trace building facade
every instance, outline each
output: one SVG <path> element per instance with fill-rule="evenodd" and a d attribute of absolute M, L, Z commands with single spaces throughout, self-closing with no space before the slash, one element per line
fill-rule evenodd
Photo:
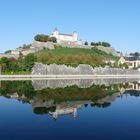
<path fill-rule="evenodd" d="M 68 44 L 75 43 L 77 44 L 82 43 L 78 40 L 78 36 L 77 32 L 73 32 L 73 34 L 67 34 L 59 33 L 58 29 L 56 27 L 54 31 L 50 36 L 51 37 L 55 37 L 57 39 L 57 43 L 65 42 L 70 43 Z"/>
<path fill-rule="evenodd" d="M 121 56 L 118 62 L 118 64 L 126 64 L 127 65 L 129 69 L 132 69 L 137 68 L 137 70 L 140 66 L 140 57 L 127 57 Z"/>

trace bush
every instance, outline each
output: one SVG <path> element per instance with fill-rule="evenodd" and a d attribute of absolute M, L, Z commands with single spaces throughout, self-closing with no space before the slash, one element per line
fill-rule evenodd
<path fill-rule="evenodd" d="M 11 50 L 7 50 L 6 52 L 5 50 L 5 54 L 7 54 L 11 53 Z"/>
<path fill-rule="evenodd" d="M 22 62 L 22 67 L 23 65 L 24 70 L 28 71 L 32 71 L 31 70 L 34 65 L 34 64 L 37 60 L 36 56 L 32 53 L 31 53 L 26 56 L 25 57 Z"/>
<path fill-rule="evenodd" d="M 134 52 L 136 53 L 130 53 L 131 56 L 138 57 L 140 56 L 140 53 L 138 52 Z"/>
<path fill-rule="evenodd" d="M 33 38 L 37 41 L 43 42 L 47 42 L 49 37 L 48 35 L 40 34 L 37 35 Z"/>
<path fill-rule="evenodd" d="M 87 40 L 84 44 L 84 45 L 88 45 L 88 44 Z"/>
<path fill-rule="evenodd" d="M 56 43 L 57 41 L 58 40 L 54 37 L 50 37 L 49 36 L 48 41 Z"/>
<path fill-rule="evenodd" d="M 22 44 L 24 45 L 20 48 L 27 49 L 29 49 L 32 45 L 31 44 L 25 45 L 27 44 Z"/>
<path fill-rule="evenodd" d="M 39 34 L 35 36 L 34 39 L 34 40 L 42 42 L 48 42 L 48 41 L 56 43 L 57 41 L 58 40 L 54 37 L 50 37 L 47 35 L 41 34 Z"/>
<path fill-rule="evenodd" d="M 119 67 L 122 68 L 128 69 L 129 68 L 127 64 L 125 62 L 124 64 L 120 64 Z"/>
<path fill-rule="evenodd" d="M 0 65 L 2 68 L 2 72 L 6 73 L 10 73 L 25 72 L 23 71 L 27 72 L 30 72 L 32 68 L 34 65 L 34 64 L 37 60 L 35 55 L 33 54 L 28 54 L 27 56 L 23 57 L 21 57 L 17 60 L 13 58 L 8 58 L 4 57 L 0 59 Z"/>
<path fill-rule="evenodd" d="M 112 45 L 110 43 L 106 42 L 91 42 L 91 46 L 99 46 L 110 47 Z"/>

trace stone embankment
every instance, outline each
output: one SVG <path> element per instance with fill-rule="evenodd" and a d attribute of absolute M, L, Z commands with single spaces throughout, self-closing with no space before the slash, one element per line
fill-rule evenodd
<path fill-rule="evenodd" d="M 32 71 L 32 75 L 63 75 L 63 76 L 65 75 L 69 77 L 70 76 L 78 76 L 76 75 L 82 76 L 86 75 L 89 76 L 87 75 L 98 76 L 114 76 L 112 77 L 121 76 L 131 76 L 140 75 L 140 72 L 136 70 L 126 69 L 116 68 L 112 68 L 104 67 L 106 68 L 98 67 L 94 68 L 89 65 L 85 64 L 81 64 L 77 67 L 74 67 L 76 68 L 70 66 L 62 65 L 53 64 L 47 65 L 40 63 L 36 63 L 33 68 Z"/>
<path fill-rule="evenodd" d="M 0 79 L 8 79 L 6 80 L 13 79 L 39 79 L 37 80 L 42 79 L 110 79 L 110 78 L 114 79 L 125 78 L 140 79 L 140 72 L 137 70 L 124 69 L 116 68 L 110 68 L 106 67 L 104 68 L 100 67 L 94 68 L 89 65 L 83 64 L 79 65 L 79 66 L 74 68 L 74 67 L 63 65 L 57 65 L 55 64 L 47 65 L 40 63 L 36 63 L 33 68 L 32 70 L 32 74 L 30 75 L 0 75 Z"/>

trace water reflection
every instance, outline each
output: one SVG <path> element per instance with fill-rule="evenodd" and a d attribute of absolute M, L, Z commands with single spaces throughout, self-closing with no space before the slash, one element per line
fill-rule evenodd
<path fill-rule="evenodd" d="M 59 88 L 63 88 L 69 86 L 75 85 L 79 87 L 80 88 L 88 88 L 92 86 L 93 85 L 107 85 L 116 84 L 125 83 L 137 81 L 139 80 L 135 78 L 131 79 L 133 78 L 128 79 L 130 78 L 123 78 L 119 79 L 115 78 L 117 79 L 70 79 L 72 80 L 66 79 L 60 79 L 62 80 L 57 79 L 53 80 L 54 79 L 50 80 L 34 80 L 33 79 L 32 84 L 35 90 L 40 90 L 46 88 L 53 88 L 51 89 Z"/>
<path fill-rule="evenodd" d="M 59 116 L 64 115 L 70 114 L 74 117 L 78 116 L 78 111 L 80 108 L 89 106 L 94 107 L 105 108 L 111 106 L 111 103 L 117 99 L 118 97 L 129 96 L 127 95 L 135 96 L 139 96 L 140 94 L 140 86 L 139 82 L 134 82 L 137 80 L 135 79 L 98 79 L 90 80 L 63 80 L 31 81 L 1 81 L 0 88 L 0 96 L 4 96 L 4 97 L 12 99 L 16 99 L 25 103 L 31 104 L 34 113 L 37 114 L 44 115 L 42 114 L 47 114 L 51 115 L 56 120 Z"/>

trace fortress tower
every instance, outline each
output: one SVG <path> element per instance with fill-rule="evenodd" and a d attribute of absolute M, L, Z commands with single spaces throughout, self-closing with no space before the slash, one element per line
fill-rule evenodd
<path fill-rule="evenodd" d="M 76 31 L 73 32 L 73 37 L 75 41 L 78 41 L 78 35 Z"/>

